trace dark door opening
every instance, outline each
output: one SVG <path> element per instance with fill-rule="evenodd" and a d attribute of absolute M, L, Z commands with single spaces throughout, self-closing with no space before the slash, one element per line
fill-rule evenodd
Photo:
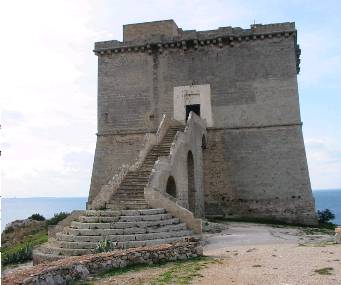
<path fill-rule="evenodd" d="M 189 114 L 192 110 L 195 113 L 199 116 L 200 116 L 200 104 L 195 104 L 191 105 L 186 105 L 186 122 L 188 119 Z"/>

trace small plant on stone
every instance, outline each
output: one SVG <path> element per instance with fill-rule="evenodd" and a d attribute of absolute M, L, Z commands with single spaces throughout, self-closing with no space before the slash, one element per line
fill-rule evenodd
<path fill-rule="evenodd" d="M 98 242 L 98 243 L 95 250 L 98 253 L 105 252 L 109 252 L 115 249 L 116 249 L 117 243 L 118 242 L 113 242 L 106 239 L 105 240 Z"/>

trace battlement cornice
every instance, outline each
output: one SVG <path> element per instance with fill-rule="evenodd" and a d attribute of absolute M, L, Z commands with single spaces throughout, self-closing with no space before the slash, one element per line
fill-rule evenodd
<path fill-rule="evenodd" d="M 297 42 L 297 32 L 294 21 L 285 23 L 267 24 L 255 24 L 250 26 L 250 29 L 243 29 L 239 27 L 221 27 L 215 30 L 202 31 L 190 30 L 184 31 L 178 28 L 178 36 L 170 36 L 159 34 L 153 35 L 147 39 L 139 39 L 121 42 L 116 40 L 96 42 L 94 52 L 97 56 L 103 56 L 120 53 L 143 52 L 150 54 L 157 52 L 161 54 L 168 49 L 181 49 L 184 51 L 191 49 L 197 49 L 201 46 L 216 46 L 220 48 L 225 46 L 236 47 L 240 43 L 244 41 L 253 41 L 258 40 L 262 41 L 267 39 L 280 38 L 293 38 L 295 42 L 296 54 L 296 69 L 298 74 L 300 70 L 300 57 L 301 51 Z"/>

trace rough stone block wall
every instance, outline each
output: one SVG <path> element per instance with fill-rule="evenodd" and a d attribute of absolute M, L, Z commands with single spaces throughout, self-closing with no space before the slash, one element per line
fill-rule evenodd
<path fill-rule="evenodd" d="M 314 201 L 312 196 L 301 128 L 300 126 L 284 126 L 278 127 L 214 130 L 208 130 L 208 148 L 204 153 L 206 215 L 220 215 L 232 218 L 260 218 L 305 224 L 314 223 Z"/>
<path fill-rule="evenodd" d="M 295 44 L 293 38 L 274 38 L 261 41 L 238 42 L 235 46 L 225 46 L 221 48 L 214 46 L 204 46 L 188 50 L 169 49 L 158 55 L 157 66 L 158 75 L 157 86 L 159 96 L 158 107 L 159 113 L 173 114 L 173 87 L 196 84 L 210 84 L 214 126 L 219 127 L 234 127 L 268 125 L 294 123 L 300 123 L 296 71 Z"/>
<path fill-rule="evenodd" d="M 97 141 L 91 182 L 89 198 L 88 201 L 91 202 L 100 190 L 102 186 L 106 184 L 114 175 L 122 164 L 132 164 L 138 156 L 140 150 L 142 149 L 145 135 L 144 133 L 138 133 L 140 134 L 112 135 L 98 136 Z"/>
<path fill-rule="evenodd" d="M 123 53 L 99 58 L 98 77 L 98 131 L 100 134 L 123 130 L 126 131 L 139 129 L 144 131 L 157 126 L 158 122 L 154 120 L 155 115 L 154 113 L 153 86 L 152 57 L 145 53 L 135 53 L 125 54 Z"/>
<path fill-rule="evenodd" d="M 173 20 L 166 20 L 162 21 L 148 22 L 144 23 L 134 24 L 123 25 L 123 41 L 127 42 L 139 40 L 150 40 L 154 38 L 152 37 L 159 36 L 167 36 L 171 37 L 178 36 L 178 28 L 176 24 Z"/>
<path fill-rule="evenodd" d="M 206 150 L 205 174 L 208 212 L 214 208 L 209 205 L 219 205 L 218 209 L 227 215 L 232 212 L 242 216 L 253 217 L 257 215 L 270 216 L 289 221 L 314 221 L 314 201 L 312 197 L 302 136 L 298 94 L 297 78 L 300 51 L 297 44 L 297 35 L 294 23 L 288 23 L 265 25 L 252 25 L 250 29 L 226 27 L 203 32 L 175 30 L 175 26 L 169 21 L 126 26 L 126 37 L 124 42 L 113 41 L 96 43 L 95 52 L 99 57 L 98 122 L 99 133 L 108 133 L 136 131 L 143 132 L 154 132 L 164 112 L 171 117 L 174 115 L 173 105 L 174 87 L 196 85 L 210 85 L 213 122 L 208 143 L 215 143 Z M 98 142 L 97 147 L 118 156 L 113 164 L 110 159 L 96 158 L 102 152 L 96 150 L 92 189 L 97 189 L 111 174 L 102 174 L 107 167 L 119 167 L 119 163 L 125 160 L 121 154 L 123 149 L 116 150 L 116 144 Z M 127 162 L 136 154 L 136 151 L 127 156 Z M 141 39 L 135 34 L 142 30 Z M 257 202 L 252 198 L 259 196 Z M 237 204 L 233 197 L 240 200 Z M 128 146 L 129 151 L 134 147 Z M 148 25 L 152 25 L 148 32 Z"/>

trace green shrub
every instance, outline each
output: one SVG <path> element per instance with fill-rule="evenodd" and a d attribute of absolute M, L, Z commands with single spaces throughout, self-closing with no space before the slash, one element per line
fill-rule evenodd
<path fill-rule="evenodd" d="M 32 252 L 33 248 L 32 244 L 29 243 L 25 243 L 13 251 L 3 252 L 2 255 L 2 265 L 6 265 L 16 263 L 21 263 L 32 259 Z"/>
<path fill-rule="evenodd" d="M 116 249 L 117 242 L 113 242 L 106 239 L 103 241 L 98 242 L 98 243 L 95 250 L 97 253 L 106 252 L 112 251 L 112 250 Z"/>
<path fill-rule="evenodd" d="M 331 220 L 335 219 L 335 214 L 330 211 L 329 209 L 324 209 L 326 210 L 320 211 L 317 212 L 319 224 L 325 224 L 330 223 Z"/>
<path fill-rule="evenodd" d="M 44 221 L 46 220 L 44 216 L 43 216 L 38 213 L 36 213 L 34 214 L 29 217 L 29 219 L 37 221 Z"/>
<path fill-rule="evenodd" d="M 6 234 L 14 232 L 14 228 L 11 226 L 9 226 L 5 228 L 4 233 L 6 233 Z"/>
<path fill-rule="evenodd" d="M 61 212 L 59 213 L 55 213 L 53 218 L 52 216 L 52 218 L 47 220 L 47 225 L 55 225 L 57 224 L 71 214 L 66 212 Z"/>

